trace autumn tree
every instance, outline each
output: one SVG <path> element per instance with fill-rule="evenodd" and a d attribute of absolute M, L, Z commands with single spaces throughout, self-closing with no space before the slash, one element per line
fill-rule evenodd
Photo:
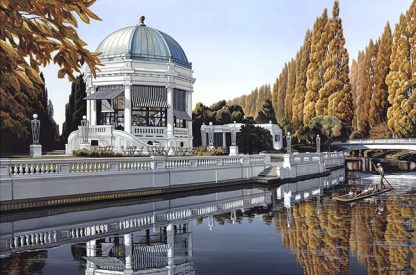
<path fill-rule="evenodd" d="M 388 109 L 387 113 L 389 129 L 399 137 L 412 137 L 416 136 L 416 73 L 416 42 L 416 2 L 413 1 L 406 15 L 402 15 L 399 22 L 395 28 L 392 49 L 390 71 L 386 78 L 386 82 L 388 86 L 389 93 L 388 100 L 391 106 Z"/>
<path fill-rule="evenodd" d="M 392 35 L 390 26 L 387 22 L 383 33 L 380 40 L 375 63 L 375 86 L 374 93 L 370 101 L 370 105 L 369 116 L 368 118 L 370 127 L 373 128 L 378 125 L 386 121 L 387 117 L 388 101 L 387 102 L 388 94 L 388 87 L 386 83 L 386 78 L 390 70 L 390 61 L 392 42 Z"/>
<path fill-rule="evenodd" d="M 327 23 L 329 26 L 329 41 L 328 50 L 324 64 L 327 69 L 324 73 L 324 86 L 320 92 L 320 94 L 328 96 L 327 112 L 324 108 L 323 115 L 335 116 L 345 123 L 350 124 L 353 117 L 351 88 L 349 78 L 349 56 L 346 48 L 345 47 L 345 39 L 343 33 L 342 21 L 339 15 L 339 2 L 335 1 L 333 6 L 332 17 Z"/>
<path fill-rule="evenodd" d="M 292 106 L 295 91 L 296 81 L 296 77 L 297 59 L 291 59 L 291 60 L 288 65 L 288 73 L 287 88 L 285 97 L 284 102 L 284 111 L 287 122 L 286 124 L 291 124 L 291 121 L 293 112 L 292 107 L 293 109 L 293 104 Z"/>
<path fill-rule="evenodd" d="M 323 63 L 327 49 L 328 45 L 327 28 L 326 30 L 328 19 L 327 10 L 326 8 L 323 12 L 322 16 L 317 18 L 312 29 L 311 46 L 310 62 L 308 66 L 307 75 L 307 80 L 306 84 L 307 90 L 305 97 L 304 106 L 304 124 L 307 124 L 312 118 L 316 116 L 317 102 L 320 97 L 319 95 L 319 91 L 323 86 L 323 80 L 324 70 Z"/>
<path fill-rule="evenodd" d="M 0 18 L 2 25 L 0 32 L 0 69 L 3 79 L 10 83 L 18 91 L 22 85 L 33 90 L 33 83 L 43 83 L 39 76 L 39 66 L 45 66 L 52 60 L 61 67 L 57 76 L 61 78 L 67 75 L 70 80 L 75 80 L 74 71 L 79 72 L 84 62 L 88 65 L 94 75 L 98 64 L 98 53 L 91 52 L 85 48 L 86 44 L 78 35 L 76 28 L 78 24 L 74 14 L 78 15 L 83 22 L 89 23 L 90 19 L 101 20 L 89 8 L 96 0 L 70 1 L 61 0 L 41 1 L 24 0 L 20 1 L 6 0 L 0 2 Z"/>
<path fill-rule="evenodd" d="M 276 118 L 278 123 L 283 127 L 288 124 L 288 121 L 285 110 L 285 101 L 288 84 L 288 66 L 286 63 L 283 69 L 278 78 L 278 82 L 279 84 L 277 88 L 277 105 L 275 106 Z"/>
<path fill-rule="evenodd" d="M 298 128 L 299 126 L 303 124 L 303 112 L 305 95 L 307 91 L 306 85 L 307 77 L 307 69 L 309 64 L 310 58 L 311 34 L 310 29 L 306 33 L 303 45 L 300 51 L 299 62 L 297 67 L 296 76 L 296 82 L 294 92 L 294 97 L 292 101 L 293 106 L 292 109 L 293 110 L 292 117 L 292 123 L 294 128 Z"/>

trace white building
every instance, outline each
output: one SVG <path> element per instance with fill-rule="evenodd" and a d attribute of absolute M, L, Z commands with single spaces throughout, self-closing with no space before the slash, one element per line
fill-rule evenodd
<path fill-rule="evenodd" d="M 212 125 L 212 129 L 214 133 L 213 140 L 213 146 L 226 148 L 226 152 L 231 144 L 231 134 L 234 127 L 234 122 L 229 124 L 219 125 Z M 253 124 L 254 126 L 261 127 L 269 131 L 273 139 L 273 149 L 278 150 L 282 149 L 283 145 L 282 130 L 278 124 L 272 124 L 271 122 L 267 124 Z M 210 125 L 203 124 L 200 129 L 201 133 L 202 146 L 209 146 L 209 139 Z M 238 133 L 241 132 L 241 128 L 244 124 L 240 123 L 236 123 L 235 126 L 238 140 Z"/>
<path fill-rule="evenodd" d="M 143 15 L 137 25 L 120 29 L 107 36 L 99 45 L 96 51 L 102 53 L 99 58 L 103 65 L 94 78 L 90 72 L 86 72 L 84 77 L 87 87 L 87 118 L 90 126 L 88 140 L 89 144 L 101 146 L 113 146 L 115 150 L 129 146 L 159 145 L 166 147 L 192 147 L 192 95 L 194 82 L 192 66 L 181 47 L 172 37 L 161 31 L 145 25 Z M 82 142 L 81 131 L 75 131 L 68 137 L 67 153 L 71 153 L 75 149 L 80 148 Z"/>

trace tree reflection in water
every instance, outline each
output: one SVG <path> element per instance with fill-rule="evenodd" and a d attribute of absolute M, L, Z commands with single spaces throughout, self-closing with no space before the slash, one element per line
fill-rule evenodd
<path fill-rule="evenodd" d="M 381 200 L 360 202 L 352 205 L 336 203 L 328 198 L 324 198 L 319 208 L 317 202 L 312 200 L 294 204 L 290 208 L 275 213 L 275 219 L 276 231 L 281 231 L 283 244 L 296 256 L 297 260 L 303 267 L 306 274 L 346 274 L 348 270 L 350 255 L 356 256 L 359 263 L 367 268 L 367 274 L 413 274 L 416 270 L 416 248 L 415 241 L 416 237 L 415 226 L 416 222 L 415 203 L 415 198 L 410 195 L 394 195 Z"/>
<path fill-rule="evenodd" d="M 48 251 L 44 250 L 37 251 L 25 252 L 14 254 L 8 258 L 1 259 L 0 269 L 2 272 L 1 274 L 19 275 L 30 274 L 43 274 L 43 270 L 45 266 L 45 261 L 48 256 Z M 3 271 L 6 272 L 8 273 L 3 273 Z"/>

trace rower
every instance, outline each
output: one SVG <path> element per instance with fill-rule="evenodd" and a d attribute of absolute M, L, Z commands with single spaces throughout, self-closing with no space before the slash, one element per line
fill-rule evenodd
<path fill-rule="evenodd" d="M 380 163 L 377 163 L 377 171 L 379 172 L 380 176 L 380 181 L 378 185 L 378 189 L 381 190 L 382 190 L 384 186 L 384 181 L 383 183 L 384 177 L 384 170 Z"/>

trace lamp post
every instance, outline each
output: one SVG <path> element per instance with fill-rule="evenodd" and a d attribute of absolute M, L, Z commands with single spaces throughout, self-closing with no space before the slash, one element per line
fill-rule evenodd
<path fill-rule="evenodd" d="M 316 152 L 319 153 L 321 152 L 321 147 L 320 149 L 321 145 L 321 140 L 319 135 L 317 135 L 316 138 Z"/>
<path fill-rule="evenodd" d="M 291 149 L 292 143 L 292 139 L 291 134 L 289 131 L 286 136 L 287 146 L 287 153 L 290 154 L 292 153 L 292 147 Z"/>
<path fill-rule="evenodd" d="M 211 149 L 215 148 L 214 147 L 214 129 L 213 124 L 211 121 L 209 124 L 209 133 L 208 138 L 209 140 L 208 139 L 209 146 L 207 146 Z"/>
<path fill-rule="evenodd" d="M 39 144 L 40 136 L 40 120 L 36 119 L 38 118 L 38 115 L 37 114 L 33 114 L 33 120 L 31 120 L 32 136 L 32 143 L 30 146 L 30 155 L 33 157 L 41 157 L 42 155 L 42 146 L 43 145 Z"/>
<path fill-rule="evenodd" d="M 237 132 L 236 125 L 236 121 L 234 121 L 231 133 L 231 143 L 229 155 L 235 156 L 238 155 L 238 146 L 236 144 L 236 136 Z"/>

